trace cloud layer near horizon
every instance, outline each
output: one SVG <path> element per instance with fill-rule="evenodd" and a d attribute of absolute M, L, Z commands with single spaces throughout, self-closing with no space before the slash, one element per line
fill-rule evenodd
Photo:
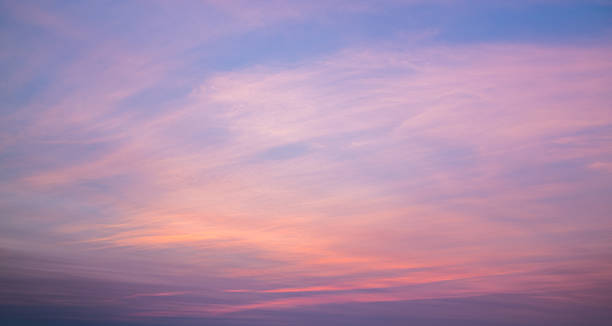
<path fill-rule="evenodd" d="M 435 302 L 438 316 L 470 321 L 504 321 L 510 314 L 526 325 L 549 320 L 572 323 L 586 315 L 578 309 L 600 313 L 610 307 L 612 208 L 609 202 L 612 182 L 612 48 L 598 42 L 580 45 L 549 42 L 431 42 L 431 29 L 387 39 L 354 42 L 338 50 L 331 47 L 293 61 L 273 60 L 219 67 L 198 61 L 198 44 L 211 49 L 225 48 L 224 40 L 285 24 L 326 18 L 325 10 L 362 14 L 383 9 L 348 3 L 300 7 L 283 1 L 271 9 L 230 2 L 201 4 L 237 23 L 224 30 L 221 23 L 200 21 L 195 13 L 173 26 L 188 31 L 182 39 L 163 31 L 151 42 L 140 38 L 147 32 L 131 28 L 131 39 L 112 38 L 119 26 L 87 32 L 109 42 L 83 45 L 72 60 L 36 39 L 29 43 L 50 50 L 45 54 L 32 53 L 3 83 L 3 94 L 12 94 L 3 112 L 0 146 L 2 165 L 0 244 L 3 258 L 1 304 L 18 316 L 31 307 L 60 307 L 85 319 L 158 322 L 160 317 L 204 319 L 222 323 L 285 321 L 293 314 L 330 315 L 329 325 L 345 310 L 362 307 L 401 322 L 416 303 Z M 68 21 L 36 7 L 7 4 L 16 17 L 70 40 L 86 38 Z M 193 4 L 174 7 L 161 3 L 170 17 L 182 17 Z M 503 310 L 480 315 L 476 296 Z M 461 313 L 436 300 L 445 300 L 470 307 Z M 534 312 L 519 308 L 521 299 L 538 307 Z M 20 48 L 3 52 L 3 59 L 18 55 Z M 161 27 L 151 19 L 143 28 Z M 40 69 L 57 59 L 57 66 Z M 130 2 L 125 12 L 139 7 Z"/>

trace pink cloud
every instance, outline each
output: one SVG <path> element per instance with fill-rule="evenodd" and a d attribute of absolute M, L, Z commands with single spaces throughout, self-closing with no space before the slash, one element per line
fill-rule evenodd
<path fill-rule="evenodd" d="M 527 45 L 500 45 L 412 50 L 355 49 L 293 67 L 261 67 L 217 74 L 206 80 L 189 97 L 141 120 L 113 111 L 118 100 L 148 87 L 165 73 L 164 67 L 151 68 L 146 58 L 116 56 L 118 66 L 103 73 L 98 85 L 81 87 L 54 107 L 32 118 L 31 136 L 43 131 L 52 136 L 73 128 L 100 129 L 104 140 L 112 139 L 112 146 L 86 160 L 30 173 L 10 186 L 22 192 L 61 197 L 65 189 L 85 189 L 88 182 L 100 182 L 113 191 L 77 192 L 78 202 L 109 211 L 103 220 L 77 219 L 60 222 L 52 228 L 56 236 L 72 238 L 53 250 L 88 254 L 113 261 L 129 260 L 125 253 L 165 249 L 176 254 L 143 259 L 142 263 L 180 286 L 206 278 L 225 277 L 249 285 L 208 284 L 218 296 L 304 293 L 300 298 L 260 299 L 241 304 L 204 307 L 185 306 L 151 311 L 145 315 L 206 315 L 267 308 L 279 309 L 328 303 L 414 300 L 507 292 L 541 293 L 552 289 L 577 291 L 612 277 L 607 271 L 597 275 L 592 270 L 608 271 L 610 264 L 597 258 L 610 252 L 606 241 L 587 234 L 611 226 L 591 223 L 606 218 L 602 212 L 585 212 L 579 220 L 569 212 L 563 198 L 600 191 L 609 180 L 587 176 L 584 168 L 605 170 L 611 153 L 608 147 L 611 97 L 606 90 L 612 82 L 612 63 L 609 48 L 540 47 Z M 387 289 L 385 294 L 335 293 L 365 289 Z M 572 234 L 581 234 L 581 245 L 565 244 Z M 573 269 L 575 273 L 542 273 L 542 269 Z M 221 141 L 201 131 L 215 129 L 222 133 Z M 187 268 L 178 270 L 160 265 L 158 261 L 174 263 Z M 148 296 L 171 296 L 182 291 L 166 291 Z M 589 205 L 589 201 L 576 199 L 572 206 Z M 429 286 L 418 292 L 411 285 Z M 582 249 L 592 256 L 577 255 Z"/>

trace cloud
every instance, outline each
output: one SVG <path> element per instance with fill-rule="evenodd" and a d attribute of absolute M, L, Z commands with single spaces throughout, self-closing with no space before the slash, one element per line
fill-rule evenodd
<path fill-rule="evenodd" d="M 588 165 L 588 168 L 605 172 L 611 172 L 612 170 L 612 163 L 608 162 L 602 162 L 598 161 Z"/>
<path fill-rule="evenodd" d="M 502 293 L 541 295 L 560 292 L 588 293 L 592 287 L 609 280 L 609 264 L 603 259 L 609 251 L 609 240 L 596 232 L 609 229 L 607 199 L 602 195 L 609 187 L 609 174 L 594 174 L 588 169 L 605 170 L 612 154 L 609 149 L 612 64 L 609 47 L 542 46 L 514 44 L 385 48 L 372 44 L 292 65 L 260 66 L 206 75 L 190 94 L 158 103 L 152 110 L 130 104 L 130 99 L 163 83 L 181 82 L 173 73 L 181 63 L 159 63 L 162 57 L 184 48 L 150 53 L 108 43 L 66 68 L 45 95 L 15 115 L 25 126 L 20 134 L 10 137 L 4 148 L 15 150 L 23 160 L 10 160 L 13 171 L 0 191 L 12 196 L 3 202 L 12 215 L 1 223 L 32 237 L 3 233 L 3 246 L 51 256 L 70 256 L 73 265 L 55 268 L 66 274 L 118 282 L 143 278 L 160 289 L 141 288 L 95 297 L 101 301 L 122 298 L 146 302 L 125 315 L 152 316 L 208 316 L 254 310 L 287 309 L 320 305 L 452 298 Z M 233 15 L 246 15 L 246 25 L 258 25 L 270 7 L 254 8 L 239 14 L 231 3 L 219 5 Z M 302 13 L 292 7 L 277 13 L 285 18 Z M 65 304 L 78 304 L 79 290 Z M 62 293 L 60 285 L 50 287 L 50 293 Z"/>

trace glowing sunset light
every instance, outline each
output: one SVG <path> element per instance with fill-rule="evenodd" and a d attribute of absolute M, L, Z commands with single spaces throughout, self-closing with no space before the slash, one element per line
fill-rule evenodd
<path fill-rule="evenodd" d="M 0 1 L 2 83 L 0 87 L 0 325 L 246 325 L 521 325 L 608 325 L 612 319 L 612 25 L 612 3 L 605 1 L 360 1 L 212 1 Z"/>

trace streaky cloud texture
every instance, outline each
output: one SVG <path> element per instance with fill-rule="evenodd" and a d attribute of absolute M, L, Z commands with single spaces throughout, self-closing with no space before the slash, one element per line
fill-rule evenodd
<path fill-rule="evenodd" d="M 519 1 L 515 3 L 468 1 L 311 1 L 83 2 L 2 2 L 0 67 L 5 77 L 0 87 L 0 321 L 13 325 L 402 325 L 605 325 L 612 316 L 612 91 L 611 7 L 607 1 Z"/>

